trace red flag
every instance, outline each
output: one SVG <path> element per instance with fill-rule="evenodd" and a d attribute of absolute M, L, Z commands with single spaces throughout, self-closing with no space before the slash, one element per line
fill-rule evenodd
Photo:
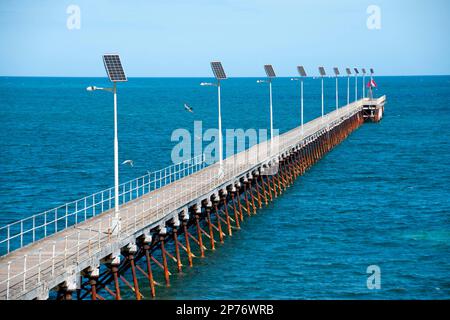
<path fill-rule="evenodd" d="M 372 79 L 368 82 L 367 87 L 369 88 L 373 88 L 377 87 L 377 86 L 376 82 Z"/>

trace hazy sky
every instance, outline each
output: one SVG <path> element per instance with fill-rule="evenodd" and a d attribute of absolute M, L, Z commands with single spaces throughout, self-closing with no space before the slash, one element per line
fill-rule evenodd
<path fill-rule="evenodd" d="M 446 0 L 246 0 L 146 0 L 139 1 L 77 0 L 66 1 L 57 0 L 0 0 L 0 75 L 65 76 L 105 76 L 101 55 L 108 52 L 120 53 L 128 76 L 211 76 L 209 64 L 211 60 L 221 60 L 229 76 L 253 76 L 264 75 L 263 64 L 272 63 L 279 76 L 295 75 L 295 67 L 300 64 L 317 74 L 317 66 L 323 65 L 328 69 L 334 66 L 374 67 L 378 75 L 439 74 L 450 74 L 449 12 L 450 1 Z M 367 9 L 371 4 L 380 8 L 381 29 L 368 29 L 367 22 L 369 16 Z M 80 8 L 80 29 L 70 29 L 67 25 L 68 18 L 72 22 L 71 27 L 75 26 L 72 14 L 66 11 L 71 4 Z"/>

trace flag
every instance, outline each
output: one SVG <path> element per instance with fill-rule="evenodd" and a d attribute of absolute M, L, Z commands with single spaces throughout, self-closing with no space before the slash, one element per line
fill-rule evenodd
<path fill-rule="evenodd" d="M 373 88 L 377 87 L 377 86 L 376 82 L 372 79 L 368 82 L 367 87 L 369 88 Z"/>

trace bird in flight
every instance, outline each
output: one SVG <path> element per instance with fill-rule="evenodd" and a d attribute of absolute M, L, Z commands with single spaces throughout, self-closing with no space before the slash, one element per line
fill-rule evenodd
<path fill-rule="evenodd" d="M 134 164 L 133 160 L 126 160 L 121 164 L 126 165 L 130 165 L 132 168 L 134 165 Z"/>
<path fill-rule="evenodd" d="M 186 111 L 193 113 L 194 112 L 192 107 L 185 103 L 184 102 L 184 107 Z"/>

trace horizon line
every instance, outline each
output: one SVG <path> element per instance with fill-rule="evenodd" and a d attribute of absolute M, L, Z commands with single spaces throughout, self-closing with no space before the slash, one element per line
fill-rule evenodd
<path fill-rule="evenodd" d="M 109 78 L 106 76 L 71 76 L 49 75 L 0 75 L 0 78 L 98 78 Z M 400 75 L 392 75 L 378 74 L 374 74 L 373 77 L 419 77 L 417 76 L 426 77 L 441 77 L 450 76 L 450 74 L 422 74 Z M 130 78 L 138 79 L 141 78 L 145 79 L 152 78 L 190 78 L 215 78 L 211 75 L 209 76 L 127 76 L 128 80 Z M 266 78 L 263 74 L 262 76 L 241 76 L 227 77 L 228 79 L 239 78 Z M 286 78 L 299 77 L 299 75 L 293 75 L 289 76 L 277 76 L 277 78 Z M 320 75 L 306 76 L 305 78 L 313 78 L 320 77 Z M 328 75 L 325 77 L 331 78 L 335 78 L 335 75 Z M 348 76 L 343 74 L 338 77 L 342 78 L 346 78 Z M 356 75 L 351 73 L 350 77 L 354 77 Z M 363 74 L 358 74 L 358 77 L 363 77 Z M 370 74 L 366 74 L 366 77 L 370 77 Z"/>

